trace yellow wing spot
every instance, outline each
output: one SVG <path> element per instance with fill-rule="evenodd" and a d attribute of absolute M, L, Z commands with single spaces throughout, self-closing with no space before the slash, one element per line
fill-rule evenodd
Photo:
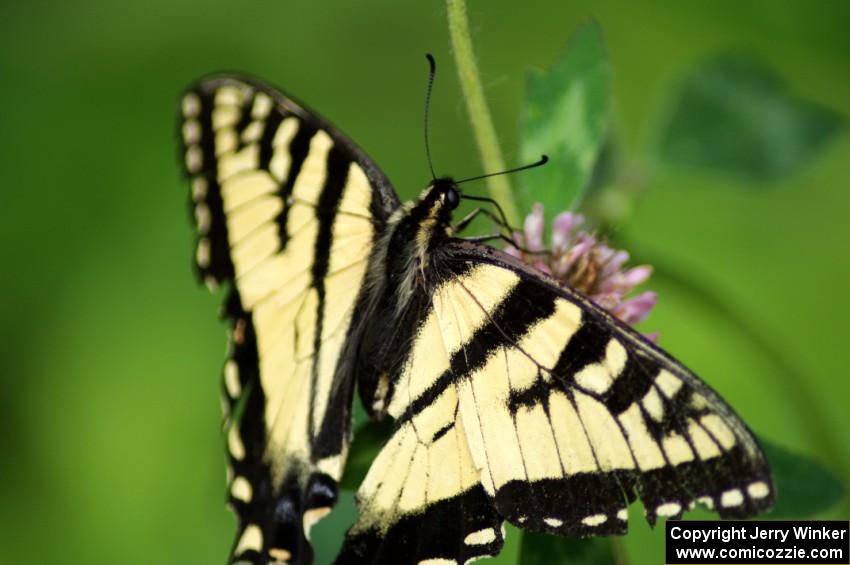
<path fill-rule="evenodd" d="M 199 122 L 193 119 L 188 119 L 183 125 L 182 131 L 184 142 L 188 145 L 195 144 L 200 140 L 201 134 L 201 128 Z"/>
<path fill-rule="evenodd" d="M 230 429 L 228 433 L 228 448 L 232 457 L 238 461 L 244 459 L 245 455 L 245 448 L 239 433 L 238 426 L 234 424 Z"/>
<path fill-rule="evenodd" d="M 656 516 L 669 517 L 677 515 L 682 509 L 681 504 L 674 502 L 668 502 L 658 506 L 656 509 Z"/>
<path fill-rule="evenodd" d="M 604 514 L 595 514 L 586 517 L 582 519 L 582 523 L 587 526 L 594 527 L 602 524 L 607 521 L 608 517 Z"/>
<path fill-rule="evenodd" d="M 613 383 L 613 379 L 607 368 L 600 364 L 595 363 L 587 366 L 580 370 L 575 376 L 576 383 L 582 388 L 590 392 L 600 395 L 604 394 L 610 387 Z"/>
<path fill-rule="evenodd" d="M 236 499 L 246 502 L 250 502 L 252 498 L 252 488 L 248 480 L 241 476 L 237 476 L 231 483 L 231 495 Z"/>
<path fill-rule="evenodd" d="M 741 505 L 744 501 L 744 496 L 740 489 L 731 489 L 724 492 L 721 496 L 721 506 L 726 507 L 732 507 Z"/>
<path fill-rule="evenodd" d="M 182 101 L 182 111 L 185 118 L 193 118 L 199 115 L 201 107 L 201 101 L 199 97 L 196 93 L 192 92 L 185 95 Z"/>
<path fill-rule="evenodd" d="M 250 92 L 247 88 L 242 88 L 235 86 L 222 86 L 217 91 L 214 100 L 216 105 L 223 106 L 229 105 L 238 106 L 242 104 Z"/>
<path fill-rule="evenodd" d="M 563 520 L 556 518 L 550 517 L 546 517 L 548 518 L 544 518 L 544 522 L 548 525 L 555 528 L 559 527 L 563 524 Z"/>
<path fill-rule="evenodd" d="M 263 92 L 258 92 L 255 97 L 251 112 L 252 117 L 258 120 L 267 117 L 273 106 L 273 102 L 272 98 Z"/>
<path fill-rule="evenodd" d="M 672 398 L 681 387 L 682 385 L 682 381 L 667 370 L 662 369 L 659 373 L 655 380 L 655 383 L 668 398 Z"/>
<path fill-rule="evenodd" d="M 230 359 L 225 363 L 224 374 L 225 386 L 229 396 L 235 399 L 241 394 L 241 388 L 238 371 L 238 366 L 234 360 Z"/>
<path fill-rule="evenodd" d="M 206 238 L 201 238 L 198 243 L 196 253 L 196 258 L 197 264 L 204 269 L 210 265 L 211 246 L 210 241 Z"/>
<path fill-rule="evenodd" d="M 707 496 L 705 496 L 697 498 L 697 502 L 703 505 L 710 510 L 714 508 L 714 503 L 712 498 Z"/>
<path fill-rule="evenodd" d="M 208 184 L 206 178 L 202 177 L 195 177 L 192 181 L 192 197 L 195 202 L 203 201 L 206 197 L 208 189 Z"/>
<path fill-rule="evenodd" d="M 469 534 L 464 539 L 464 543 L 467 545 L 484 545 L 493 542 L 497 537 L 494 529 L 490 528 L 486 528 Z"/>
<path fill-rule="evenodd" d="M 673 433 L 663 438 L 662 442 L 663 448 L 669 462 L 674 465 L 681 463 L 690 461 L 694 459 L 694 455 L 686 440 L 679 434 Z"/>
<path fill-rule="evenodd" d="M 242 133 L 242 139 L 243 143 L 251 143 L 257 141 L 259 141 L 263 133 L 264 126 L 264 122 L 260 121 L 252 121 L 245 129 Z"/>
<path fill-rule="evenodd" d="M 333 139 L 325 132 L 319 129 L 310 141 L 309 150 L 293 186 L 292 191 L 293 196 L 298 199 L 314 205 L 318 204 L 320 198 L 327 173 L 327 162 L 328 154 L 333 145 Z"/>
<path fill-rule="evenodd" d="M 458 562 L 454 560 L 441 558 L 431 558 L 433 559 L 428 559 L 418 562 L 418 565 L 457 565 Z"/>
<path fill-rule="evenodd" d="M 642 405 L 652 419 L 659 423 L 663 420 L 664 412 L 664 407 L 662 399 L 658 393 L 656 388 L 652 387 L 642 400 Z"/>
<path fill-rule="evenodd" d="M 206 234 L 208 231 L 211 224 L 211 215 L 208 206 L 203 203 L 198 203 L 195 207 L 194 211 L 196 224 L 200 232 Z"/>
<path fill-rule="evenodd" d="M 271 558 L 277 562 L 288 562 L 291 558 L 291 553 L 285 549 L 279 548 L 270 548 L 268 553 Z"/>
<path fill-rule="evenodd" d="M 756 499 L 767 497 L 770 491 L 768 485 L 764 482 L 758 481 L 760 482 L 755 482 L 748 485 L 747 490 L 748 493 L 751 498 Z"/>
<path fill-rule="evenodd" d="M 624 508 L 618 511 L 616 515 L 617 519 L 621 520 L 622 521 L 627 521 L 628 519 L 628 509 Z"/>
<path fill-rule="evenodd" d="M 296 133 L 298 128 L 298 120 L 293 117 L 288 117 L 282 121 L 278 127 L 273 140 L 274 151 L 269 166 L 269 170 L 274 177 L 279 182 L 283 182 L 288 175 L 291 159 L 289 149 L 290 144 Z"/>
<path fill-rule="evenodd" d="M 691 407 L 697 410 L 701 410 L 707 407 L 708 403 L 705 397 L 698 393 L 694 393 L 691 397 Z"/>
<path fill-rule="evenodd" d="M 726 424 L 718 414 L 709 414 L 702 417 L 700 421 L 703 425 L 721 445 L 726 450 L 730 449 L 736 442 L 735 436 L 731 429 Z"/>
<path fill-rule="evenodd" d="M 194 174 L 200 170 L 202 162 L 202 155 L 201 150 L 197 145 L 192 145 L 187 148 L 185 155 L 185 163 L 187 171 Z"/>
<path fill-rule="evenodd" d="M 615 339 L 611 339 L 606 348 L 606 352 L 605 363 L 611 375 L 615 378 L 621 373 L 625 366 L 627 359 L 627 351 L 619 341 Z"/>
<path fill-rule="evenodd" d="M 261 529 L 256 524 L 251 524 L 246 526 L 234 552 L 237 556 L 248 550 L 260 551 L 263 543 L 263 537 Z"/>

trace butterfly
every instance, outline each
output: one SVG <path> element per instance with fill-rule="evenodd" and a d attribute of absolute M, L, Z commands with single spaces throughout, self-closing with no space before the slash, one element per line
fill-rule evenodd
<path fill-rule="evenodd" d="M 460 563 L 501 551 L 505 520 L 525 530 L 577 537 L 626 533 L 629 504 L 640 497 L 651 525 L 660 517 L 676 519 L 699 502 L 726 518 L 744 518 L 769 509 L 776 498 L 770 470 L 754 435 L 721 398 L 679 362 L 577 292 L 495 248 L 460 236 L 452 216 L 464 194 L 452 178 L 434 178 L 415 200 L 403 203 L 377 165 L 339 130 L 297 101 L 253 78 L 229 74 L 202 79 L 184 92 L 181 113 L 182 153 L 197 230 L 195 264 L 199 278 L 211 288 L 227 286 L 223 315 L 228 321 L 229 345 L 223 371 L 229 501 L 239 520 L 231 561 L 254 563 L 310 563 L 313 558 L 309 528 L 334 507 L 352 435 L 352 408 L 356 395 L 372 418 L 393 420 L 393 433 L 372 464 L 355 497 L 360 516 L 348 531 L 337 563 Z"/>

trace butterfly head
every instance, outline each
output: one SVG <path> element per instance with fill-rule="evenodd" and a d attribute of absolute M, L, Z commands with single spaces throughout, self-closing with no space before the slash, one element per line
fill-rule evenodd
<path fill-rule="evenodd" d="M 450 212 L 457 208 L 460 202 L 461 196 L 461 191 L 458 185 L 452 178 L 444 177 L 433 181 L 428 190 L 434 195 L 435 200 L 441 207 L 445 208 Z"/>
<path fill-rule="evenodd" d="M 415 221 L 420 221 L 431 227 L 441 226 L 446 227 L 451 223 L 452 213 L 459 205 L 461 198 L 461 191 L 454 179 L 447 177 L 443 177 L 434 180 L 423 190 L 411 209 L 411 214 Z"/>

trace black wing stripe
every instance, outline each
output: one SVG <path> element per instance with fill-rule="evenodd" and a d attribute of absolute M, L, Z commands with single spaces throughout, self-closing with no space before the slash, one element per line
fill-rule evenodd
<path fill-rule="evenodd" d="M 609 336 L 599 330 L 591 320 L 584 320 L 581 325 L 562 351 L 556 363 L 551 371 L 554 375 L 563 375 L 571 377 L 587 366 L 598 362 L 604 358 L 607 344 L 610 340 Z M 569 383 L 572 387 L 575 383 Z"/>
<path fill-rule="evenodd" d="M 259 141 L 260 150 L 258 164 L 261 169 L 270 170 L 270 166 L 274 151 L 273 141 L 279 127 L 286 115 L 281 112 L 272 112 L 266 119 L 262 135 Z"/>
<path fill-rule="evenodd" d="M 313 349 L 314 354 L 311 373 L 311 390 L 315 391 L 319 377 L 320 361 L 319 353 L 321 348 L 324 331 L 326 299 L 325 280 L 328 274 L 330 252 L 333 241 L 333 225 L 336 215 L 336 210 L 342 196 L 351 163 L 351 159 L 336 145 L 328 151 L 326 181 L 322 189 L 318 204 L 315 210 L 319 223 L 315 244 L 314 261 L 312 267 L 312 287 L 316 290 L 318 297 Z M 314 413 L 315 404 L 311 402 L 308 421 L 310 438 L 314 438 L 318 434 L 315 428 Z"/>
<path fill-rule="evenodd" d="M 282 183 L 278 194 L 283 203 L 283 209 L 276 220 L 278 227 L 278 234 L 280 241 L 280 250 L 285 249 L 291 235 L 288 230 L 288 216 L 292 207 L 289 200 L 298 177 L 309 152 L 311 140 L 318 130 L 314 126 L 300 120 L 298 131 L 289 145 L 290 165 L 286 180 Z"/>
<path fill-rule="evenodd" d="M 529 300 L 529 292 L 534 290 L 528 283 L 520 282 L 498 305 L 492 312 L 487 312 L 487 321 L 456 351 L 451 353 L 449 369 L 444 372 L 425 393 L 413 400 L 398 419 L 399 423 L 408 421 L 436 400 L 448 386 L 463 378 L 471 375 L 485 364 L 489 358 L 504 347 L 514 345 L 536 323 L 550 316 L 554 310 L 554 297 L 540 296 L 538 301 Z"/>
<path fill-rule="evenodd" d="M 637 353 L 629 352 L 624 369 L 605 394 L 604 399 L 607 408 L 615 415 L 619 415 L 632 405 L 636 398 L 643 398 L 653 385 L 653 376 L 643 365 Z M 597 334 L 604 334 L 604 330 L 598 326 L 595 330 Z M 660 367 L 653 364 L 656 372 Z"/>

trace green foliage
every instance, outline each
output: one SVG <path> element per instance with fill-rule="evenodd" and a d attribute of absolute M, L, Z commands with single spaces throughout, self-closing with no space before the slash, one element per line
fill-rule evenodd
<path fill-rule="evenodd" d="M 519 562 L 523 565 L 549 565 L 555 563 L 563 565 L 579 564 L 584 565 L 609 565 L 622 561 L 615 552 L 615 538 L 568 539 L 544 534 L 526 532 L 523 536 Z"/>
<path fill-rule="evenodd" d="M 714 170 L 737 175 L 758 182 L 774 181 L 793 173 L 813 159 L 842 130 L 842 120 L 837 113 L 825 107 L 792 95 L 774 71 L 756 59 L 732 55 L 715 57 L 692 71 L 684 82 L 661 140 L 660 155 L 663 161 L 674 164 Z"/>
<path fill-rule="evenodd" d="M 576 206 L 589 182 L 608 130 L 610 106 L 610 69 L 600 29 L 596 24 L 585 24 L 573 35 L 562 58 L 548 71 L 531 70 L 528 76 L 521 135 L 521 153 L 523 162 L 532 162 L 544 153 L 551 158 L 546 166 L 524 174 L 520 182 L 524 183 L 525 210 L 534 202 L 544 202 L 548 220 L 557 211 Z"/>
<path fill-rule="evenodd" d="M 340 482 L 340 487 L 344 489 L 356 490 L 366 475 L 371 464 L 390 437 L 392 432 L 392 423 L 388 420 L 381 422 L 367 421 L 358 427 L 351 444 L 344 474 Z"/>
<path fill-rule="evenodd" d="M 762 446 L 773 471 L 778 496 L 776 505 L 769 515 L 772 518 L 804 518 L 827 511 L 846 495 L 845 487 L 836 476 L 812 459 L 760 438 Z"/>

